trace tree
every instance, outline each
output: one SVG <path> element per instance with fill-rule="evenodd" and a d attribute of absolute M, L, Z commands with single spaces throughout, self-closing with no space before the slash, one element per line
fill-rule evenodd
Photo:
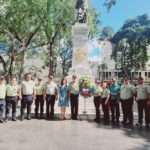
<path fill-rule="evenodd" d="M 107 9 L 108 11 L 109 13 L 110 11 L 113 5 L 114 6 L 117 2 L 119 0 L 105 0 L 104 5 Z"/>
<path fill-rule="evenodd" d="M 75 15 L 75 1 L 73 0 L 67 1 L 69 0 L 63 0 L 63 2 L 53 0 L 49 1 L 44 0 L 42 6 L 43 4 L 42 10 L 38 13 L 40 20 L 41 18 L 43 28 L 46 36 L 46 40 L 49 46 L 49 75 L 53 74 L 54 72 L 53 67 L 54 69 L 54 50 L 57 45 L 56 45 L 58 40 L 71 36 L 71 31 L 72 23 L 76 22 L 75 21 L 76 16 Z"/>
<path fill-rule="evenodd" d="M 65 76 L 66 76 L 68 71 L 71 66 L 72 56 L 73 50 L 73 46 L 71 41 L 68 41 L 64 42 L 64 43 L 61 47 L 60 52 L 60 56 L 62 60 L 62 68 L 63 70 L 62 75 Z"/>
<path fill-rule="evenodd" d="M 121 29 L 117 32 L 111 40 L 111 41 L 114 45 L 114 47 L 112 53 L 112 57 L 116 62 L 120 64 L 118 69 L 121 71 L 122 75 L 130 77 L 131 75 L 131 71 L 136 71 L 140 69 L 144 69 L 145 67 L 145 65 L 148 60 L 148 56 L 147 52 L 148 50 L 148 46 L 150 43 L 150 38 L 148 33 L 147 35 L 147 31 L 150 30 L 150 17 L 149 19 L 147 15 L 141 15 L 143 16 L 139 16 L 132 19 L 128 19 L 124 24 Z M 118 53 L 120 53 L 120 56 L 118 56 Z"/>
<path fill-rule="evenodd" d="M 29 0 L 20 1 L 22 0 L 11 1 L 13 0 L 3 0 L 1 1 L 3 5 L 4 7 L 5 5 L 5 12 L 4 14 L 0 14 L 0 27 L 1 31 L 0 31 L 3 37 L 7 34 L 7 37 L 11 38 L 11 35 L 14 41 L 16 41 L 17 45 L 11 46 L 8 49 L 8 54 L 13 54 L 13 56 L 10 62 L 10 65 L 14 64 L 16 60 L 16 56 L 18 56 L 22 55 L 20 73 L 20 81 L 24 72 L 24 65 L 26 58 L 28 48 L 34 37 L 40 28 L 41 27 L 41 23 L 38 17 L 37 16 L 37 12 L 39 12 L 41 8 L 39 7 L 42 5 L 40 5 L 42 1 L 38 0 L 38 2 L 35 0 L 27 1 Z M 14 65 L 12 67 L 10 66 L 10 71 L 10 76 L 12 76 L 13 69 L 12 69 Z M 7 40 L 6 38 L 3 38 L 4 42 L 6 42 L 8 46 L 9 45 Z M 15 49 L 14 51 L 14 47 L 17 47 L 16 51 Z M 12 41 L 10 45 L 14 44 L 12 43 Z M 14 52 L 15 50 L 15 54 Z M 14 58 L 15 56 L 15 60 Z"/>
<path fill-rule="evenodd" d="M 102 30 L 99 37 L 100 40 L 108 40 L 108 41 L 113 37 L 114 33 L 114 31 L 112 27 L 111 26 L 107 26 L 103 28 L 102 29 Z"/>

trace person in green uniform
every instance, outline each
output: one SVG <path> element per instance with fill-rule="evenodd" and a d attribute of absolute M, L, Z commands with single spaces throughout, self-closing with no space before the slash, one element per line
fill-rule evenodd
<path fill-rule="evenodd" d="M 144 81 L 142 77 L 139 77 L 137 81 L 137 85 L 135 89 L 136 89 L 136 99 L 138 106 L 138 123 L 136 124 L 137 126 L 142 127 L 143 121 L 143 110 L 145 113 L 145 120 L 146 128 L 149 128 L 149 108 L 148 103 L 150 100 L 150 86 L 146 85 L 144 85 Z"/>
<path fill-rule="evenodd" d="M 33 82 L 32 77 L 30 73 L 27 73 L 25 76 L 25 81 L 22 82 L 21 89 L 22 96 L 21 105 L 21 121 L 25 120 L 24 119 L 24 113 L 27 106 L 27 119 L 30 120 L 31 120 L 31 106 L 33 102 L 33 101 L 36 97 L 36 89 L 34 81 Z"/>
<path fill-rule="evenodd" d="M 78 120 L 77 115 L 78 117 L 78 109 L 79 95 L 79 84 L 77 80 L 77 76 L 75 75 L 73 75 L 72 78 L 72 82 L 69 83 L 69 98 L 71 105 L 71 119 L 74 120 Z"/>
<path fill-rule="evenodd" d="M 129 81 L 127 77 L 126 79 L 125 77 L 124 82 L 121 86 L 120 91 L 120 96 L 122 108 L 123 114 L 123 120 L 122 122 L 125 127 L 127 126 L 132 129 L 133 127 L 133 100 L 135 93 L 135 87 L 129 83 Z"/>
<path fill-rule="evenodd" d="M 35 118 L 38 118 L 39 105 L 40 107 L 40 119 L 43 119 L 44 103 L 44 98 L 43 97 L 44 91 L 44 87 L 43 83 L 42 78 L 38 78 L 38 83 L 36 85 L 36 92 L 35 107 Z"/>
<path fill-rule="evenodd" d="M 96 118 L 93 120 L 96 122 L 100 122 L 100 110 L 101 96 L 102 91 L 103 91 L 101 86 L 100 85 L 100 81 L 98 80 L 97 79 L 93 88 L 92 87 L 92 91 L 94 98 L 94 104 L 96 112 Z"/>
<path fill-rule="evenodd" d="M 107 124 L 109 123 L 109 104 L 110 90 L 109 91 L 107 82 L 103 82 L 102 88 L 103 90 L 101 95 L 102 103 L 102 108 L 104 115 L 104 123 Z"/>
<path fill-rule="evenodd" d="M 0 123 L 4 123 L 5 122 L 4 118 L 5 104 L 6 89 L 6 86 L 4 82 L 4 76 L 0 76 Z"/>
<path fill-rule="evenodd" d="M 6 121 L 8 121 L 9 116 L 11 107 L 12 105 L 12 119 L 13 121 L 17 121 L 16 116 L 17 107 L 18 97 L 20 97 L 21 93 L 20 95 L 20 88 L 18 84 L 17 83 L 16 77 L 12 77 L 10 80 L 10 85 L 9 83 L 6 87 Z"/>
<path fill-rule="evenodd" d="M 46 116 L 47 120 L 52 119 L 50 120 L 54 120 L 54 109 L 55 101 L 58 100 L 58 87 L 56 83 L 54 82 L 54 78 L 51 74 L 48 79 L 48 82 L 45 84 L 44 89 L 44 100 L 46 97 Z M 51 107 L 51 111 L 50 109 Z"/>

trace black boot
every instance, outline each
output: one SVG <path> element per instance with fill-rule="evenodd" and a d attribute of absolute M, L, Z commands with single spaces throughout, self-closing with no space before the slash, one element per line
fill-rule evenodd
<path fill-rule="evenodd" d="M 22 109 L 21 112 L 21 116 L 20 120 L 23 121 L 24 119 L 24 111 L 26 110 Z"/>
<path fill-rule="evenodd" d="M 37 120 L 38 116 L 38 112 L 35 113 L 35 117 Z"/>
<path fill-rule="evenodd" d="M 12 121 L 17 121 L 16 117 L 12 117 Z"/>
<path fill-rule="evenodd" d="M 5 123 L 5 122 L 1 117 L 0 119 L 0 123 Z"/>

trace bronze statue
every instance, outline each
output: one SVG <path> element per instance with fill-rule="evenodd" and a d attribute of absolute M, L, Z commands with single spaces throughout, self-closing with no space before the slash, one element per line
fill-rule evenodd
<path fill-rule="evenodd" d="M 77 0 L 76 4 L 77 14 L 77 19 L 79 23 L 86 23 L 87 13 L 87 7 L 85 3 L 85 0 Z"/>

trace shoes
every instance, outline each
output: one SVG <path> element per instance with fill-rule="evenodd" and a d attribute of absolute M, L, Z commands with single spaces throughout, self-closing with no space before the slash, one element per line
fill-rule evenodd
<path fill-rule="evenodd" d="M 5 119 L 5 123 L 6 122 L 9 120 L 7 116 Z"/>
<path fill-rule="evenodd" d="M 13 116 L 12 121 L 17 121 L 16 117 L 14 117 Z"/>
<path fill-rule="evenodd" d="M 142 127 L 142 123 L 136 123 L 136 126 L 141 127 Z"/>
<path fill-rule="evenodd" d="M 4 123 L 6 122 L 2 119 L 0 119 L 0 123 Z"/>
<path fill-rule="evenodd" d="M 27 120 L 31 120 L 31 118 L 29 114 L 27 117 Z"/>
<path fill-rule="evenodd" d="M 146 126 L 146 129 L 149 129 L 150 125 L 149 127 L 149 124 L 146 124 L 145 128 Z"/>
<path fill-rule="evenodd" d="M 111 122 L 114 126 L 116 122 L 115 121 L 115 120 L 111 120 Z"/>
<path fill-rule="evenodd" d="M 20 120 L 23 121 L 24 120 L 24 116 L 21 116 Z"/>
<path fill-rule="evenodd" d="M 37 119 L 38 118 L 38 114 L 35 114 L 35 118 Z"/>
<path fill-rule="evenodd" d="M 40 119 L 43 119 L 44 118 L 43 115 L 40 115 Z"/>
<path fill-rule="evenodd" d="M 95 118 L 94 121 L 94 122 L 99 123 L 100 123 L 100 119 Z"/>

